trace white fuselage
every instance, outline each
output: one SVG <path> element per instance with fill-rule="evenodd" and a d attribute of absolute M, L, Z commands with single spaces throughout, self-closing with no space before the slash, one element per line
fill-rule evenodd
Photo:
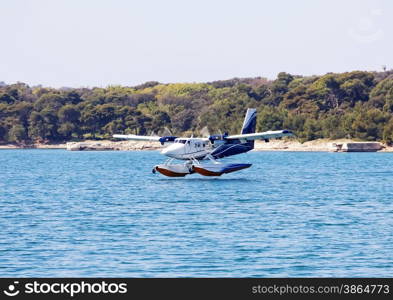
<path fill-rule="evenodd" d="M 169 157 L 181 160 L 200 159 L 212 152 L 212 147 L 209 139 L 205 138 L 176 138 L 175 141 L 161 151 L 161 154 L 165 155 Z"/>

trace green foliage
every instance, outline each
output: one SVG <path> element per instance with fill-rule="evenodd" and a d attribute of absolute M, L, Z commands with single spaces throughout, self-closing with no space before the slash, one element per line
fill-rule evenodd
<path fill-rule="evenodd" d="M 370 101 L 373 106 L 379 108 L 384 108 L 382 109 L 389 112 L 393 112 L 393 76 L 390 76 L 383 80 L 378 83 L 372 90 L 370 94 Z"/>
<path fill-rule="evenodd" d="M 6 140 L 7 130 L 7 129 L 4 125 L 0 123 L 0 141 L 2 140 Z"/>
<path fill-rule="evenodd" d="M 1 93 L 0 96 L 0 103 L 12 104 L 13 103 L 16 101 L 14 97 L 9 94 L 3 93 Z"/>
<path fill-rule="evenodd" d="M 14 142 L 21 142 L 25 140 L 26 140 L 27 135 L 26 134 L 25 128 L 21 125 L 19 124 L 14 124 L 9 131 L 9 138 L 8 136 L 9 141 Z"/>
<path fill-rule="evenodd" d="M 393 118 L 392 118 L 385 124 L 383 132 L 383 140 L 390 145 L 393 143 Z"/>
<path fill-rule="evenodd" d="M 59 134 L 66 139 L 70 139 L 72 135 L 74 131 L 75 133 L 76 127 L 73 123 L 67 122 L 61 124 L 57 131 L 58 133 Z"/>
<path fill-rule="evenodd" d="M 321 76 L 301 77 L 282 72 L 278 74 L 277 79 L 269 81 L 263 78 L 238 78 L 208 83 L 189 83 L 161 84 L 157 82 L 149 82 L 135 87 L 109 86 L 105 88 L 57 89 L 38 87 L 33 88 L 21 83 L 0 86 L 0 142 L 15 142 L 20 143 L 38 141 L 45 142 L 64 141 L 72 139 L 93 138 L 109 138 L 115 133 L 150 134 L 168 134 L 168 130 L 176 135 L 187 134 L 199 135 L 201 129 L 207 125 L 211 133 L 229 132 L 239 133 L 246 108 L 255 106 L 259 113 L 257 129 L 261 131 L 286 128 L 294 131 L 300 139 L 304 141 L 319 138 L 344 138 L 348 137 L 366 140 L 382 140 L 393 144 L 393 76 L 391 71 L 379 73 L 355 71 L 338 74 L 331 73 Z"/>
<path fill-rule="evenodd" d="M 283 109 L 279 109 L 275 107 L 267 106 L 262 106 L 259 112 L 257 123 L 258 122 L 257 130 L 261 131 L 274 130 L 279 130 L 283 128 L 284 126 L 284 122 L 287 118 L 288 114 L 288 111 Z"/>
<path fill-rule="evenodd" d="M 383 133 L 385 124 L 390 120 L 390 114 L 385 113 L 377 109 L 372 109 L 368 110 L 361 110 L 354 120 L 352 127 L 355 137 L 364 140 L 381 140 L 383 137 Z"/>

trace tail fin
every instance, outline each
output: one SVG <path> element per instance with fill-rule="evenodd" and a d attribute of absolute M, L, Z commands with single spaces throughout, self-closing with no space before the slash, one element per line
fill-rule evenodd
<path fill-rule="evenodd" d="M 242 134 L 244 134 L 255 133 L 256 127 L 256 121 L 257 113 L 256 109 L 252 108 L 248 108 L 246 113 L 242 128 L 241 133 Z"/>

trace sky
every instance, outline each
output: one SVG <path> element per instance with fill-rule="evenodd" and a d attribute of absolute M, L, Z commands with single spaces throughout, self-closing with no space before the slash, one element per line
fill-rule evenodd
<path fill-rule="evenodd" d="M 274 79 L 278 73 L 283 71 L 299 75 L 318 75 L 330 72 L 342 72 L 356 70 L 381 71 L 383 66 L 393 70 L 393 1 L 389 0 L 273 0 L 194 0 L 38 0 L 0 0 L 0 80 L 7 83 L 24 82 L 30 85 L 41 85 L 55 87 L 86 87 L 116 85 L 133 86 L 147 81 L 172 82 L 205 82 L 240 77 L 263 77 Z"/>

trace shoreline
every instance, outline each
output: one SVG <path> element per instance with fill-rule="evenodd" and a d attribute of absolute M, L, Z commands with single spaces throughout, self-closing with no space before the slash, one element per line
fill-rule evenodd
<path fill-rule="evenodd" d="M 39 144 L 23 145 L 7 144 L 3 144 L 5 145 L 0 145 L 0 149 L 4 150 L 9 149 L 52 149 L 65 149 L 67 148 L 66 144 Z"/>
<path fill-rule="evenodd" d="M 163 146 L 158 143 L 152 142 L 128 141 L 116 141 L 104 140 L 100 141 L 90 140 L 79 142 L 73 142 L 53 144 L 42 144 L 22 145 L 10 144 L 0 145 L 0 149 L 59 149 L 78 150 L 115 151 L 134 151 L 157 150 L 164 148 Z M 339 139 L 335 140 L 319 139 L 301 143 L 297 140 L 292 140 L 287 139 L 283 140 L 271 140 L 270 142 L 256 141 L 254 151 L 276 151 L 299 152 L 336 152 L 335 144 L 352 143 L 361 142 L 348 139 Z M 382 149 L 376 152 L 393 152 L 393 147 L 381 143 Z"/>

